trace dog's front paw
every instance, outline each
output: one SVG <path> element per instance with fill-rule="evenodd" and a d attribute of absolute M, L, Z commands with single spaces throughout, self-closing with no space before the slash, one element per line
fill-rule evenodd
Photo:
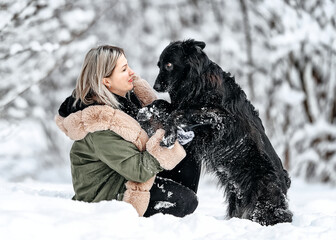
<path fill-rule="evenodd" d="M 160 144 L 161 146 L 169 148 L 173 147 L 173 144 L 174 146 L 176 139 L 177 141 L 177 133 L 176 135 L 177 129 L 174 127 L 172 127 L 168 129 L 165 132 L 165 134 Z"/>
<path fill-rule="evenodd" d="M 137 116 L 137 120 L 140 122 L 144 122 L 150 120 L 153 114 L 152 114 L 148 108 L 149 107 L 143 107 L 145 108 L 141 108 L 138 113 Z"/>
<path fill-rule="evenodd" d="M 280 223 L 292 222 L 292 218 L 293 216 L 292 212 L 288 209 L 284 208 L 275 208 L 268 206 L 264 206 L 263 208 L 255 209 L 252 213 L 250 219 L 255 222 L 257 222 L 262 225 L 268 226 L 269 225 L 274 225 Z"/>

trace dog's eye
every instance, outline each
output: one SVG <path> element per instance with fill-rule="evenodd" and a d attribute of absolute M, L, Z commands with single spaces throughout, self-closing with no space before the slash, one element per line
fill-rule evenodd
<path fill-rule="evenodd" d="M 171 63 L 167 63 L 165 66 L 166 70 L 171 71 L 173 68 L 173 64 Z"/>

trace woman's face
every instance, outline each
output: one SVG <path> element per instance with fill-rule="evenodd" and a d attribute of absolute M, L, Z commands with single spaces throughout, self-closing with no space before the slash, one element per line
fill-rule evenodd
<path fill-rule="evenodd" d="M 111 92 L 121 96 L 125 97 L 127 92 L 133 89 L 133 78 L 134 72 L 128 65 L 127 58 L 123 55 L 121 55 L 118 59 L 115 67 L 113 71 L 111 76 L 103 79 L 103 83 L 109 90 Z"/>

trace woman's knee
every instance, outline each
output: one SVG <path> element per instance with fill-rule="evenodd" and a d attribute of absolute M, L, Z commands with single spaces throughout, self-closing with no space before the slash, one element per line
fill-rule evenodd
<path fill-rule="evenodd" d="M 185 216 L 193 213 L 196 209 L 198 205 L 198 199 L 196 195 L 193 191 L 189 191 L 191 192 L 186 195 L 187 196 L 183 196 L 177 204 L 179 209 L 180 209 L 180 217 L 184 217 Z"/>
<path fill-rule="evenodd" d="M 187 210 L 187 215 L 192 214 L 196 209 L 198 205 L 198 199 L 196 195 L 194 195 L 194 196 L 189 202 L 189 206 Z"/>

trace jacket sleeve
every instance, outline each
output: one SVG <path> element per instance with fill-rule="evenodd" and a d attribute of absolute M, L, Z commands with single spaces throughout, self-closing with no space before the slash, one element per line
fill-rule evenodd
<path fill-rule="evenodd" d="M 94 146 L 94 150 L 100 160 L 108 165 L 109 167 L 117 172 L 128 180 L 138 182 L 144 182 L 156 175 L 159 172 L 163 170 L 159 163 L 150 153 L 146 151 L 140 152 L 134 144 L 123 139 L 123 138 L 112 131 L 106 130 L 92 133 L 91 136 L 92 145 Z"/>

